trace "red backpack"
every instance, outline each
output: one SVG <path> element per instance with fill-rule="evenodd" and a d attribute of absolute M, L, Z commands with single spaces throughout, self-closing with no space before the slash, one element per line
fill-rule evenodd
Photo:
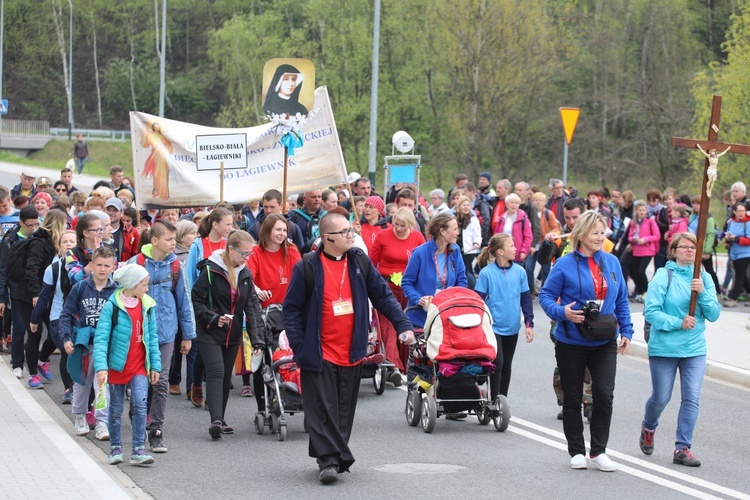
<path fill-rule="evenodd" d="M 446 361 L 459 358 L 467 360 L 494 360 L 497 354 L 497 342 L 492 327 L 492 319 L 489 309 L 479 295 L 473 291 L 462 287 L 449 287 L 435 295 L 430 304 L 424 328 L 427 337 L 426 351 L 429 358 L 434 361 Z"/>
<path fill-rule="evenodd" d="M 166 282 L 171 281 L 172 283 L 172 293 L 174 294 L 176 289 L 177 283 L 180 277 L 181 269 L 179 260 L 175 259 L 171 264 L 171 269 L 166 279 L 160 280 L 149 281 L 149 286 L 156 285 Z M 136 257 L 136 263 L 141 266 L 145 267 L 146 263 L 146 257 L 143 253 L 139 253 Z"/>

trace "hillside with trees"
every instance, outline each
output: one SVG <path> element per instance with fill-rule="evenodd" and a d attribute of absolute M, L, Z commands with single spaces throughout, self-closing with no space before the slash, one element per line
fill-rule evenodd
<path fill-rule="evenodd" d="M 722 140 L 750 143 L 750 71 L 750 2 L 746 0 L 443 0 L 382 0 L 378 124 L 378 156 L 390 153 L 390 136 L 399 129 L 411 133 L 424 163 L 423 178 L 426 184 L 449 186 L 455 173 L 466 172 L 472 179 L 486 169 L 500 177 L 544 180 L 561 174 L 563 137 L 558 110 L 562 106 L 581 107 L 582 113 L 570 152 L 570 180 L 612 186 L 695 188 L 700 155 L 669 146 L 671 135 L 705 137 L 712 93 L 724 95 Z M 272 57 L 303 57 L 316 65 L 316 84 L 328 86 L 349 171 L 365 172 L 367 166 L 373 18 L 372 0 L 169 0 L 167 15 L 166 117 L 204 125 L 250 126 L 262 123 L 261 86 L 263 64 Z M 76 127 L 128 129 L 128 111 L 158 112 L 161 0 L 73 0 L 73 107 Z M 16 0 L 5 3 L 3 98 L 11 100 L 13 119 L 48 120 L 53 127 L 67 127 L 68 3 L 63 0 Z M 717 192 L 750 173 L 750 159 L 729 155 L 722 160 Z"/>

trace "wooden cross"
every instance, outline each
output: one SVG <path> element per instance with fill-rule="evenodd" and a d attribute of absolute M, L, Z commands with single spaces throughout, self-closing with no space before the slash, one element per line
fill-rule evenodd
<path fill-rule="evenodd" d="M 750 154 L 750 146 L 741 144 L 729 143 L 718 141 L 718 134 L 720 125 L 721 105 L 722 97 L 714 94 L 713 98 L 711 116 L 708 134 L 708 140 L 704 141 L 685 138 L 673 137 L 671 143 L 673 147 L 681 147 L 695 150 L 699 146 L 707 152 L 713 150 L 720 153 L 730 148 L 728 152 L 738 154 Z M 709 158 L 705 159 L 704 166 L 704 173 L 702 183 L 697 239 L 697 247 L 694 265 L 694 279 L 700 278 L 700 271 L 702 263 L 703 247 L 705 240 L 710 197 L 705 196 L 708 179 Z M 690 304 L 689 315 L 694 317 L 697 300 L 697 293 L 692 291 Z"/>

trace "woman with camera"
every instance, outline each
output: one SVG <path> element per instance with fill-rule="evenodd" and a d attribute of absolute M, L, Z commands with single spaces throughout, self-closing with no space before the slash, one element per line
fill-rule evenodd
<path fill-rule="evenodd" d="M 570 237 L 570 244 L 574 251 L 557 260 L 539 295 L 539 301 L 546 314 L 557 323 L 554 333 L 556 341 L 556 357 L 564 392 L 563 425 L 573 469 L 587 469 L 581 407 L 584 373 L 587 367 L 592 376 L 593 408 L 591 423 L 591 448 L 589 458 L 593 465 L 603 471 L 614 471 L 617 467 L 605 453 L 609 436 L 616 369 L 616 355 L 627 351 L 633 331 L 628 302 L 628 290 L 617 258 L 601 250 L 605 239 L 606 219 L 592 211 L 587 211 L 578 218 Z"/>
<path fill-rule="evenodd" d="M 701 387 L 706 368 L 706 321 L 717 321 L 720 309 L 713 281 L 708 273 L 702 271 L 700 278 L 692 279 L 697 248 L 697 238 L 689 233 L 681 233 L 672 238 L 667 251 L 668 261 L 665 268 L 658 270 L 649 286 L 644 314 L 651 326 L 648 350 L 652 384 L 652 394 L 646 404 L 639 445 L 645 455 L 652 455 L 654 448 L 654 434 L 662 413 L 671 398 L 676 373 L 679 368 L 681 384 L 681 401 L 677 421 L 675 449 L 673 455 L 673 463 L 693 467 L 700 466 L 700 461 L 691 453 L 692 437 L 697 420 Z M 694 316 L 689 316 L 689 306 L 692 292 L 697 292 L 697 305 Z"/>

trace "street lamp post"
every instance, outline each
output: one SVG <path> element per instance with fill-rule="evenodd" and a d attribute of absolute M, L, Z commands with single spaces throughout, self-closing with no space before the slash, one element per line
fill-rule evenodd
<path fill-rule="evenodd" d="M 69 6 L 69 85 L 68 108 L 69 140 L 72 140 L 73 114 L 73 106 L 72 102 L 73 98 L 73 6 L 71 0 L 68 0 Z"/>

